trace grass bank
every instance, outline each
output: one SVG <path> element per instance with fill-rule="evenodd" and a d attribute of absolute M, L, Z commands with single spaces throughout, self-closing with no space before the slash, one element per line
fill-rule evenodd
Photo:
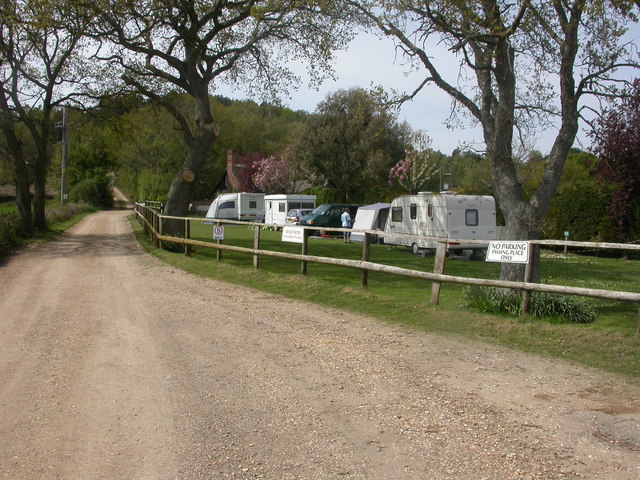
<path fill-rule="evenodd" d="M 46 242 L 57 236 L 78 222 L 87 215 L 96 211 L 94 207 L 82 204 L 75 204 L 71 203 L 64 205 L 60 205 L 58 200 L 48 200 L 45 205 L 45 212 L 48 228 L 46 231 L 42 231 L 36 232 L 35 236 L 31 238 L 21 238 L 19 231 L 19 224 L 15 204 L 6 202 L 0 205 L 0 258 L 9 255 L 18 247 L 25 244 L 36 242 Z"/>
<path fill-rule="evenodd" d="M 463 302 L 463 285 L 443 284 L 440 306 L 429 305 L 431 282 L 370 272 L 368 289 L 359 285 L 360 271 L 325 265 L 309 264 L 306 277 L 299 274 L 299 262 L 261 256 L 259 270 L 252 269 L 252 255 L 225 251 L 221 262 L 216 261 L 215 249 L 199 248 L 191 257 L 154 249 L 144 235 L 138 223 L 131 219 L 140 243 L 152 254 L 167 263 L 197 275 L 208 277 L 326 306 L 364 314 L 389 322 L 426 331 L 459 336 L 569 361 L 640 379 L 640 339 L 635 333 L 638 311 L 638 305 L 603 300 L 585 299 L 596 307 L 598 318 L 594 323 L 586 325 L 562 324 L 530 317 L 513 318 L 463 311 L 460 306 Z M 640 261 L 559 254 L 544 252 L 542 267 L 542 281 L 553 284 L 638 292 L 640 283 Z M 390 248 L 384 245 L 372 245 L 370 260 L 374 262 L 425 271 L 433 271 L 433 259 L 412 255 L 406 248 Z M 309 254 L 339 258 L 359 259 L 361 255 L 361 245 L 357 243 L 345 244 L 338 240 L 312 239 L 309 244 Z M 452 275 L 483 278 L 498 278 L 500 265 L 479 261 L 448 260 L 445 272 Z M 251 248 L 253 244 L 253 230 L 243 226 L 226 226 L 224 243 Z M 261 236 L 261 249 L 299 253 L 299 245 L 280 242 L 280 232 L 262 231 Z M 211 240 L 211 225 L 192 223 L 192 239 Z"/>

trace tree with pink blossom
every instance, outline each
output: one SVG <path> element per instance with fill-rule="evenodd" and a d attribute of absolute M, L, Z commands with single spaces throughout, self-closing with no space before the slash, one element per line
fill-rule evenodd
<path fill-rule="evenodd" d="M 389 172 L 389 186 L 399 186 L 408 193 L 416 193 L 420 191 L 432 189 L 438 175 L 441 160 L 443 156 L 441 153 L 428 148 L 419 152 L 412 148 L 406 150 L 405 157 L 393 166 Z"/>
<path fill-rule="evenodd" d="M 308 177 L 301 165 L 297 162 L 293 161 L 287 150 L 283 152 L 273 155 L 265 156 L 256 162 L 253 175 L 252 180 L 258 189 L 266 193 L 298 193 L 307 182 Z"/>

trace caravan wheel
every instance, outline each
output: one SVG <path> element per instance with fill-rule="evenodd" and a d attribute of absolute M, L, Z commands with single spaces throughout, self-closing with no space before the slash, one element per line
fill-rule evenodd
<path fill-rule="evenodd" d="M 417 255 L 418 254 L 420 250 L 418 245 L 417 243 L 413 243 L 411 246 L 411 250 L 413 254 Z"/>

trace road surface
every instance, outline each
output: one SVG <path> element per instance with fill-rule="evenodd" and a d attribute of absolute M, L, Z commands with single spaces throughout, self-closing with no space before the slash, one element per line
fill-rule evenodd
<path fill-rule="evenodd" d="M 143 253 L 132 236 L 125 210 L 92 214 L 54 242 L 30 247 L 0 265 L 0 478 L 13 479 L 449 479 L 640 479 L 640 387 L 617 377 L 496 347 L 407 330 L 360 316 L 197 277 L 176 270 Z"/>

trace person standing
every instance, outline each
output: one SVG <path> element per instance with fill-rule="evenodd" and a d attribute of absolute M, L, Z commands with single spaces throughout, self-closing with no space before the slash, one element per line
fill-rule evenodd
<path fill-rule="evenodd" d="M 341 222 L 342 228 L 351 228 L 351 217 L 348 208 L 344 208 L 341 217 Z M 345 243 L 351 243 L 351 232 L 346 230 L 343 234 L 343 239 Z"/>

